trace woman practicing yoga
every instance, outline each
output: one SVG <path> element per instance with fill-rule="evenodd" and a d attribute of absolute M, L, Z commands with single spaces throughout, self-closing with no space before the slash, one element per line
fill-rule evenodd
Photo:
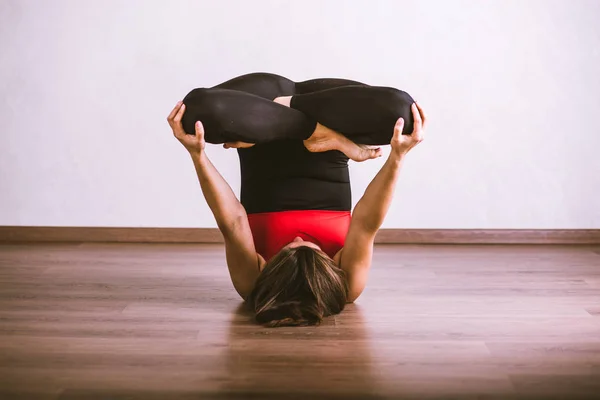
<path fill-rule="evenodd" d="M 406 154 L 423 139 L 426 117 L 421 107 L 406 93 L 394 88 L 370 86 L 359 82 L 340 79 L 318 79 L 298 83 L 274 74 L 256 73 L 241 76 L 211 88 L 194 89 L 178 103 L 167 118 L 175 136 L 191 155 L 203 193 L 225 240 L 226 260 L 234 287 L 256 314 L 256 321 L 270 326 L 319 324 L 323 317 L 340 313 L 347 302 L 353 302 L 364 289 L 371 263 L 375 235 L 381 225 L 390 205 L 398 175 Z M 371 146 L 391 144 L 390 155 L 352 212 L 348 160 L 363 161 L 381 156 L 381 149 Z M 241 168 L 241 192 L 239 201 L 228 184 L 217 171 L 204 152 L 206 142 L 237 149 Z"/>

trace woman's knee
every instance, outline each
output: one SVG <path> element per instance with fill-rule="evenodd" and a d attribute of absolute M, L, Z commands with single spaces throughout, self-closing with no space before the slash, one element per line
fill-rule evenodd
<path fill-rule="evenodd" d="M 388 87 L 381 87 L 382 92 L 384 93 L 383 98 L 384 96 L 386 102 L 391 105 L 395 107 L 403 107 L 410 106 L 415 100 L 406 92 L 399 89 Z"/>
<path fill-rule="evenodd" d="M 190 134 L 194 134 L 194 125 L 197 120 L 203 123 L 206 133 L 220 131 L 220 121 L 222 118 L 222 114 L 225 108 L 225 101 L 223 93 L 220 93 L 218 89 L 202 88 L 196 88 L 191 91 L 184 97 L 183 102 L 186 106 L 186 110 L 183 117 L 182 122 L 183 127 L 186 133 Z"/>
<path fill-rule="evenodd" d="M 215 89 L 207 88 L 196 88 L 189 92 L 185 97 L 183 101 L 187 108 L 191 106 L 200 108 L 207 109 L 211 108 L 214 104 L 219 102 L 219 96 Z"/>
<path fill-rule="evenodd" d="M 407 92 L 394 88 L 390 88 L 384 87 L 385 88 L 380 88 L 382 93 L 380 106 L 386 108 L 396 118 L 402 117 L 406 120 L 411 118 L 411 106 L 414 100 Z"/>
<path fill-rule="evenodd" d="M 186 106 L 186 113 L 189 109 L 191 115 L 192 113 L 195 118 L 199 118 L 204 121 L 206 119 L 215 120 L 220 120 L 225 117 L 229 107 L 228 104 L 232 102 L 232 97 L 237 94 L 233 91 L 220 89 L 206 88 L 196 88 L 189 93 L 184 99 L 183 101 Z"/>

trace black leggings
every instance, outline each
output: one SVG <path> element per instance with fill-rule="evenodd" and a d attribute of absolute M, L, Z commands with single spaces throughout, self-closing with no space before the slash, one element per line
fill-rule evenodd
<path fill-rule="evenodd" d="M 259 144 L 284 139 L 295 139 L 304 140 L 311 136 L 318 122 L 344 135 L 359 144 L 376 145 L 390 144 L 395 123 L 400 116 L 406 121 L 402 134 L 410 134 L 414 128 L 411 106 L 414 101 L 408 93 L 394 88 L 371 86 L 355 81 L 331 78 L 311 80 L 297 83 L 281 76 L 265 73 L 252 73 L 235 78 L 211 88 L 196 88 L 186 95 L 183 101 L 186 106 L 186 111 L 182 120 L 184 130 L 189 134 L 194 134 L 194 123 L 200 119 L 205 129 L 205 140 L 209 143 L 219 144 L 227 142 L 240 141 Z M 289 108 L 271 100 L 281 96 L 293 96 Z"/>

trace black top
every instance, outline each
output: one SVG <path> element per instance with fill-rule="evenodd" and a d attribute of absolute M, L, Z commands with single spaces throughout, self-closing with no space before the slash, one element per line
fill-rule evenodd
<path fill-rule="evenodd" d="M 303 141 L 293 140 L 284 140 L 280 141 L 258 144 L 250 148 L 238 149 L 241 171 L 241 201 L 248 214 L 292 210 L 318 210 L 351 211 L 351 191 L 347 157 L 339 151 L 330 151 L 318 153 L 311 153 L 304 146 Z"/>

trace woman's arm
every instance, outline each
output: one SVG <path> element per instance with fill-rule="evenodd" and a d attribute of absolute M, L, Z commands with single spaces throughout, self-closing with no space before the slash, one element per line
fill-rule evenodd
<path fill-rule="evenodd" d="M 184 132 L 180 122 L 185 110 L 185 105 L 178 103 L 167 119 L 175 136 L 184 146 L 188 150 L 193 162 L 203 194 L 215 218 L 218 226 L 225 240 L 227 262 L 232 281 L 239 294 L 244 298 L 251 292 L 260 269 L 260 265 L 265 261 L 256 252 L 246 213 L 244 208 L 237 198 L 229 185 L 210 161 L 204 151 L 205 146 L 203 125 L 198 121 L 195 126 L 195 135 L 189 135 Z"/>
<path fill-rule="evenodd" d="M 207 157 L 204 151 L 197 155 L 192 155 L 192 157 L 202 191 L 224 238 L 227 264 L 233 285 L 242 298 L 246 298 L 252 290 L 261 268 L 265 261 L 256 251 L 246 212 L 228 184 Z"/>
<path fill-rule="evenodd" d="M 204 151 L 197 154 L 190 153 L 197 175 L 203 194 L 214 216 L 219 228 L 224 234 L 229 232 L 238 224 L 240 219 L 247 219 L 245 210 L 233 192 L 229 185 L 213 165 Z"/>
<path fill-rule="evenodd" d="M 414 116 L 414 132 L 410 135 L 402 135 L 404 122 L 401 117 L 396 124 L 391 144 L 392 149 L 386 162 L 367 188 L 363 196 L 356 205 L 353 211 L 351 222 L 344 246 L 341 253 L 340 266 L 348 275 L 350 291 L 348 300 L 352 302 L 361 294 L 366 284 L 368 273 L 371 263 L 375 236 L 383 222 L 392 200 L 398 177 L 406 155 L 411 149 L 423 140 L 423 131 L 426 120 L 423 110 L 414 103 L 412 109 Z"/>
<path fill-rule="evenodd" d="M 361 225 L 361 229 L 373 235 L 377 232 L 382 224 L 389 209 L 393 196 L 397 182 L 406 154 L 398 152 L 392 150 L 388 158 L 374 179 L 371 181 L 362 197 L 356 205 L 353 211 L 352 220 Z"/>

